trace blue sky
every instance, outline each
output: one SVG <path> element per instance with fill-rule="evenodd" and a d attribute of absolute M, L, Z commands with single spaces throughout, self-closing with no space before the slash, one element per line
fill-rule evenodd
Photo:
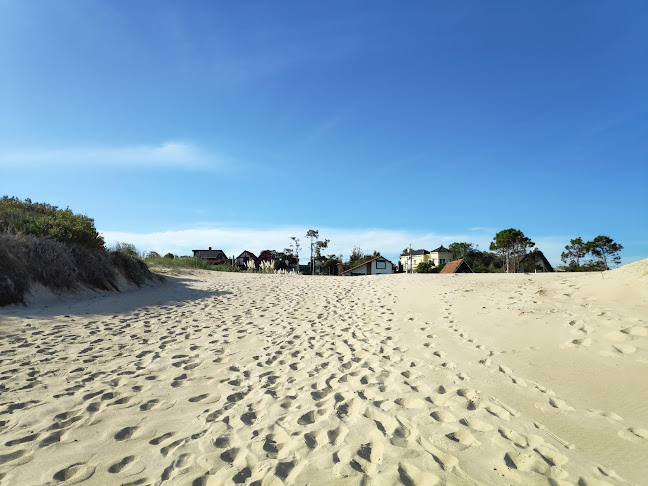
<path fill-rule="evenodd" d="M 405 246 L 430 249 L 454 241 L 472 241 L 485 250 L 497 230 L 518 227 L 557 265 L 562 247 L 577 235 L 587 239 L 604 233 L 624 245 L 623 263 L 648 257 L 648 4 L 642 1 L 520 2 L 241 2 L 103 1 L 31 2 L 3 0 L 0 11 L 0 193 L 55 204 L 91 216 L 109 241 L 129 241 L 143 250 L 183 253 L 210 246 L 233 253 L 283 247 L 312 227 L 331 240 L 331 252 L 348 255 L 354 245 L 395 258 Z"/>

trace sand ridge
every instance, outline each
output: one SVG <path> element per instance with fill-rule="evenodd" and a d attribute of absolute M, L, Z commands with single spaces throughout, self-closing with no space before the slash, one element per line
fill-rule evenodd
<path fill-rule="evenodd" d="M 256 485 L 395 484 L 418 485 L 542 484 L 615 485 L 640 484 L 648 475 L 648 423 L 646 373 L 648 364 L 648 294 L 644 271 L 637 266 L 596 275 L 403 275 L 348 278 L 231 274 L 196 271 L 169 278 L 169 283 L 136 291 L 0 311 L 0 484 L 252 484 Z"/>

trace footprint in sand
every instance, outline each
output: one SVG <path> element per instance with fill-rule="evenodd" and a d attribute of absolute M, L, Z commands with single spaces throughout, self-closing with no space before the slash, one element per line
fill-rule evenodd
<path fill-rule="evenodd" d="M 586 339 L 575 339 L 571 341 L 571 344 L 575 345 L 577 347 L 581 346 L 585 347 L 589 347 L 591 344 L 591 339 L 590 339 L 584 338 Z"/>
<path fill-rule="evenodd" d="M 447 411 L 443 410 L 437 410 L 439 411 L 432 412 L 431 416 L 436 420 L 440 422 L 455 422 L 456 420 L 455 416 L 451 413 Z"/>
<path fill-rule="evenodd" d="M 434 486 L 440 482 L 440 478 L 427 470 L 423 470 L 412 464 L 405 462 L 399 464 L 398 472 L 400 476 L 401 482 L 406 485 L 417 486 Z"/>
<path fill-rule="evenodd" d="M 57 472 L 53 475 L 53 479 L 60 481 L 67 481 L 74 480 L 75 483 L 81 482 L 86 480 L 93 476 L 95 469 L 94 467 L 89 467 L 83 463 L 75 463 Z"/>
<path fill-rule="evenodd" d="M 459 430 L 446 435 L 450 439 L 463 445 L 468 447 L 475 446 L 479 445 L 479 443 L 475 437 L 467 430 L 463 429 L 464 430 Z"/>
<path fill-rule="evenodd" d="M 122 429 L 114 435 L 114 439 L 118 441 L 122 441 L 125 440 L 130 439 L 138 428 L 137 426 L 133 426 L 131 427 L 126 427 Z"/>
<path fill-rule="evenodd" d="M 613 345 L 613 347 L 618 353 L 623 354 L 631 354 L 635 352 L 636 348 L 633 346 L 626 344 L 617 344 Z"/>
<path fill-rule="evenodd" d="M 122 459 L 122 460 L 112 465 L 108 468 L 108 472 L 113 474 L 121 472 L 121 471 L 136 460 L 136 456 L 127 456 L 123 458 Z"/>
<path fill-rule="evenodd" d="M 562 400 L 555 398 L 550 398 L 549 402 L 551 406 L 557 409 L 561 410 L 570 411 L 574 411 L 575 409 Z"/>
<path fill-rule="evenodd" d="M 460 423 L 474 430 L 481 432 L 485 432 L 493 430 L 494 427 L 488 423 L 476 418 L 467 417 L 460 419 Z"/>

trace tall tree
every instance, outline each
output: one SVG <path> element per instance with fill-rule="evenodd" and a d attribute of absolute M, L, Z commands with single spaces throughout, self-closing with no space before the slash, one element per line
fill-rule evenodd
<path fill-rule="evenodd" d="M 299 243 L 299 238 L 293 236 L 289 239 L 293 240 L 293 244 L 290 246 L 294 246 L 295 250 L 295 256 L 297 260 L 296 264 L 299 266 L 299 251 L 301 247 Z M 299 271 L 299 268 L 296 269 Z"/>
<path fill-rule="evenodd" d="M 535 246 L 534 242 L 523 234 L 523 232 L 517 229 L 510 228 L 497 233 L 490 245 L 490 250 L 496 252 L 505 261 L 508 274 L 511 260 L 513 260 L 513 271 L 516 272 L 515 263 L 518 258 L 526 253 L 526 249 Z"/>
<path fill-rule="evenodd" d="M 322 241 L 318 240 L 319 236 L 319 231 L 317 230 L 309 229 L 305 236 L 310 239 L 311 266 L 311 274 L 314 274 L 314 268 L 315 256 L 317 256 L 318 260 L 321 260 L 321 249 L 328 247 L 329 240 L 327 239 Z"/>
<path fill-rule="evenodd" d="M 623 248 L 623 246 L 613 241 L 613 239 L 607 236 L 599 235 L 591 241 L 587 243 L 587 247 L 594 257 L 598 258 L 606 270 L 609 269 L 608 261 L 611 261 L 614 265 L 619 265 L 621 261 L 619 253 Z"/>
<path fill-rule="evenodd" d="M 316 241 L 315 246 L 315 256 L 318 261 L 322 261 L 323 257 L 322 258 L 321 250 L 328 247 L 328 242 L 329 244 L 330 240 L 326 239 L 322 241 Z"/>
<path fill-rule="evenodd" d="M 561 253 L 561 260 L 566 263 L 569 269 L 574 270 L 580 269 L 581 265 L 581 259 L 585 257 L 589 253 L 590 249 L 587 242 L 583 242 L 582 237 L 578 237 L 570 240 L 570 244 L 565 246 L 565 251 Z"/>

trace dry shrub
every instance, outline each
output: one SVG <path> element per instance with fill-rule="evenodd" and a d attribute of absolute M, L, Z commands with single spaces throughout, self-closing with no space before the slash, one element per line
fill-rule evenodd
<path fill-rule="evenodd" d="M 154 276 L 150 271 L 147 265 L 140 259 L 120 251 L 110 252 L 110 254 L 113 265 L 118 269 L 119 269 L 126 279 L 140 286 L 148 281 L 152 280 Z"/>
<path fill-rule="evenodd" d="M 60 290 L 69 290 L 78 286 L 78 274 L 77 267 L 68 245 L 54 240 L 48 237 L 20 236 L 16 239 L 23 244 L 25 257 L 29 270 L 30 279 L 51 289 Z"/>
<path fill-rule="evenodd" d="M 30 284 L 28 275 L 28 271 L 23 254 L 23 250 L 18 243 L 16 238 L 0 235 L 0 306 L 16 303 L 24 303 L 24 299 Z"/>
<path fill-rule="evenodd" d="M 38 237 L 30 235 L 12 235 L 0 234 L 0 306 L 15 303 L 25 303 L 25 297 L 33 283 L 38 283 L 52 290 L 59 291 L 70 290 L 84 286 L 100 290 L 119 290 L 116 281 L 120 272 L 129 281 L 139 286 L 155 278 L 144 262 L 137 258 L 120 252 L 108 252 L 77 244 L 66 244 L 55 240 L 50 237 Z"/>
<path fill-rule="evenodd" d="M 108 253 L 104 251 L 93 250 L 81 245 L 75 245 L 71 247 L 71 251 L 74 258 L 79 276 L 79 282 L 89 287 L 101 290 L 119 290 L 116 284 L 117 275 Z"/>

